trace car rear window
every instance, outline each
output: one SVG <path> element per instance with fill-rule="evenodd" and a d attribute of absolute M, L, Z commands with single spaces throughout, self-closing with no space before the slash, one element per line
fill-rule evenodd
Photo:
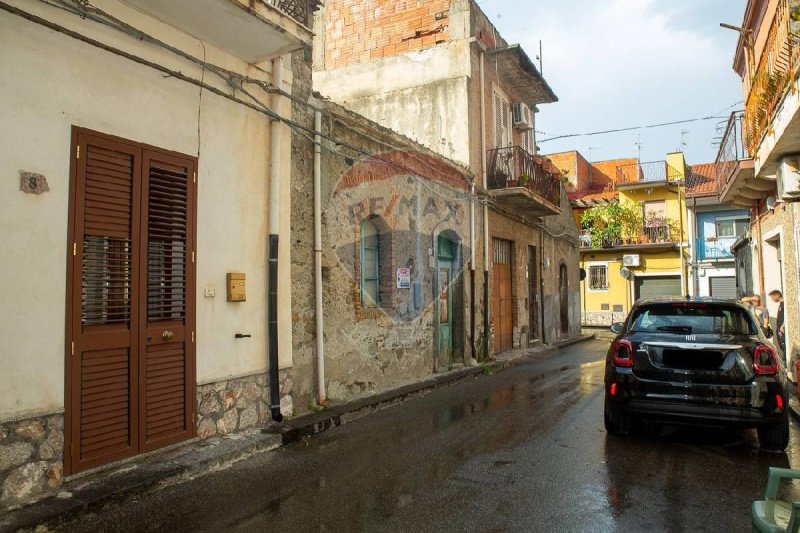
<path fill-rule="evenodd" d="M 714 305 L 683 303 L 669 303 L 652 305 L 640 307 L 632 318 L 631 327 L 632 332 L 652 332 L 686 334 L 717 334 L 740 335 L 757 335 L 757 327 L 747 310 L 734 306 Z"/>

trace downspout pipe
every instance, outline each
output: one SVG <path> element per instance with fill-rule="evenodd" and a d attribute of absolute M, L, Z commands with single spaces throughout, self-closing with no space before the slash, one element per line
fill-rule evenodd
<path fill-rule="evenodd" d="M 484 201 L 483 210 L 483 230 L 484 250 L 483 265 L 484 269 L 483 284 L 483 341 L 486 348 L 485 356 L 489 358 L 490 336 L 489 322 L 490 318 L 489 311 L 490 304 L 489 297 L 489 267 L 490 255 L 488 209 L 488 205 Z M 480 101 L 481 123 L 481 154 L 483 186 L 484 190 L 488 190 L 487 152 L 486 137 L 486 99 L 485 70 L 485 50 L 482 49 L 480 56 Z"/>
<path fill-rule="evenodd" d="M 544 246 L 544 230 L 540 227 L 540 274 L 539 278 L 540 282 L 540 293 L 539 297 L 540 305 L 540 311 L 541 319 L 540 317 L 541 329 L 541 341 L 542 345 L 547 345 L 547 337 L 545 317 L 546 306 L 545 305 L 545 283 L 544 279 L 546 258 Z"/>
<path fill-rule="evenodd" d="M 281 147 L 280 137 L 282 132 L 281 123 L 274 119 L 271 124 L 270 141 L 271 145 L 270 164 L 269 211 L 268 272 L 268 353 L 270 408 L 272 420 L 279 423 L 283 421 L 283 416 L 280 408 L 278 334 L 278 273 L 279 231 Z M 283 56 L 272 60 L 272 82 L 275 87 L 282 88 L 284 61 Z M 281 104 L 281 96 L 277 93 L 272 96 L 272 105 L 275 112 L 280 112 Z"/>
<path fill-rule="evenodd" d="M 470 354 L 472 360 L 477 360 L 476 355 L 475 336 L 476 300 L 475 302 L 476 286 L 475 274 L 476 272 L 475 265 L 476 255 L 475 248 L 476 244 L 475 211 L 475 188 L 474 183 L 471 185 L 470 208 L 470 304 L 470 336 L 471 350 Z"/>
<path fill-rule="evenodd" d="M 325 372 L 323 298 L 322 273 L 322 238 L 321 219 L 322 215 L 321 200 L 321 145 L 322 113 L 316 110 L 314 120 L 315 134 L 313 178 L 314 182 L 314 246 L 315 268 L 314 274 L 315 284 L 315 314 L 316 336 L 317 378 L 318 405 L 323 406 L 327 403 Z"/>

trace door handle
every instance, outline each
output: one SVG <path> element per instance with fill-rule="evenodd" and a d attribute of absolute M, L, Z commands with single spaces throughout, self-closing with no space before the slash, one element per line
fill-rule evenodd
<path fill-rule="evenodd" d="M 169 330 L 165 330 L 162 334 L 162 339 L 166 341 L 170 341 L 172 340 L 174 336 L 173 332 Z"/>

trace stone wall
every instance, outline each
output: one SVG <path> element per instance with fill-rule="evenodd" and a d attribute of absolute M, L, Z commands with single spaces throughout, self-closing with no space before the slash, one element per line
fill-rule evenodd
<path fill-rule="evenodd" d="M 323 135 L 337 141 L 324 140 L 322 153 L 323 255 L 323 298 L 327 394 L 331 400 L 346 400 L 363 393 L 376 392 L 401 383 L 416 381 L 455 364 L 468 364 L 471 358 L 470 315 L 471 252 L 470 247 L 470 178 L 467 172 L 408 139 L 339 106 L 312 97 L 310 88 L 295 82 L 295 96 L 303 102 L 311 100 L 323 113 Z M 293 397 L 296 411 L 309 410 L 315 404 L 316 384 L 313 248 L 313 145 L 306 136 L 296 134 L 293 143 L 292 216 L 293 351 L 295 378 Z M 438 237 L 442 234 L 457 244 L 453 279 L 453 358 L 438 353 Z M 374 306 L 361 303 L 361 223 L 367 219 L 380 230 L 380 303 Z M 296 120 L 309 127 L 313 126 L 313 110 L 297 101 L 292 112 Z M 293 58 L 296 80 L 303 80 L 310 67 L 302 53 Z M 402 267 L 411 269 L 411 288 L 397 288 L 396 269 Z M 482 270 L 476 274 L 476 296 L 482 293 Z M 480 307 L 476 311 L 476 335 L 480 334 Z M 476 206 L 477 227 L 482 227 L 481 208 Z"/>
<path fill-rule="evenodd" d="M 40 494 L 56 490 L 61 486 L 63 478 L 64 424 L 63 413 L 0 423 L 0 509 L 20 504 Z"/>
<path fill-rule="evenodd" d="M 263 426 L 270 420 L 269 397 L 269 376 L 266 372 L 213 383 L 199 385 L 197 390 L 198 422 L 198 437 L 206 438 L 244 431 Z M 280 372 L 279 376 L 280 382 L 281 410 L 284 416 L 292 416 L 293 408 L 291 392 L 293 387 L 292 370 L 288 369 Z"/>
<path fill-rule="evenodd" d="M 793 204 L 778 204 L 773 212 L 763 217 L 761 223 L 761 235 L 773 233 L 776 229 L 780 229 L 780 246 L 781 262 L 779 269 L 783 276 L 783 280 L 769 279 L 770 275 L 766 273 L 764 292 L 766 296 L 771 290 L 782 288 L 785 299 L 785 318 L 787 325 L 787 355 L 791 360 L 800 357 L 800 295 L 798 288 L 797 254 L 791 209 Z M 775 266 L 765 264 L 764 268 L 765 272 L 775 272 Z M 766 245 L 762 242 L 758 244 L 762 247 L 762 253 L 767 253 L 764 249 Z M 774 308 L 771 314 L 774 323 Z"/>
<path fill-rule="evenodd" d="M 582 324 L 589 327 L 610 327 L 613 323 L 624 322 L 627 316 L 627 313 L 617 313 L 608 311 L 610 312 L 582 312 Z"/>

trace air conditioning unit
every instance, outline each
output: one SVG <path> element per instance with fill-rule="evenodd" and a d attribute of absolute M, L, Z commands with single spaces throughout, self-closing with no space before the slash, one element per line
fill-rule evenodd
<path fill-rule="evenodd" d="M 782 158 L 779 162 L 777 176 L 777 180 L 778 194 L 780 198 L 787 201 L 800 200 L 800 155 L 792 155 Z"/>
<path fill-rule="evenodd" d="M 521 130 L 529 130 L 533 129 L 533 119 L 531 110 L 529 106 L 523 103 L 515 103 L 513 106 L 513 117 L 514 127 Z"/>
<path fill-rule="evenodd" d="M 640 267 L 640 255 L 623 255 L 623 265 L 626 267 Z"/>

